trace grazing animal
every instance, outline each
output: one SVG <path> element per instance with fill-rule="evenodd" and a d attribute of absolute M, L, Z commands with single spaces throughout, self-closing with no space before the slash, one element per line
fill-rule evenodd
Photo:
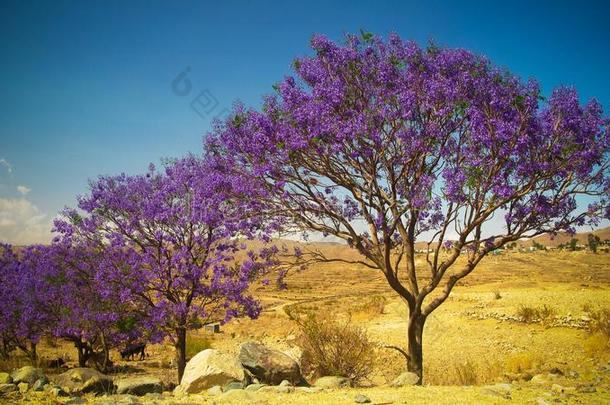
<path fill-rule="evenodd" d="M 139 344 L 135 344 L 129 345 L 123 350 L 120 353 L 123 360 L 127 359 L 128 360 L 133 360 L 133 357 L 138 354 L 140 355 L 140 360 L 144 359 L 146 355 L 145 350 L 146 345 L 145 343 L 141 343 Z"/>
<path fill-rule="evenodd" d="M 58 357 L 58 358 L 52 360 L 48 360 L 47 367 L 50 368 L 59 368 L 63 366 L 64 366 L 65 362 L 62 358 Z"/>

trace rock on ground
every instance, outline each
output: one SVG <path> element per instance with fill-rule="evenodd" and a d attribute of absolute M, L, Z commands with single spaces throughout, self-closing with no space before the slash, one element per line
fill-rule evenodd
<path fill-rule="evenodd" d="M 116 381 L 117 389 L 117 394 L 129 394 L 138 396 L 142 396 L 148 393 L 159 393 L 163 392 L 162 382 L 157 378 L 149 376 L 136 376 L 134 377 L 129 377 L 120 379 Z"/>
<path fill-rule="evenodd" d="M 485 386 L 481 389 L 481 393 L 485 395 L 495 396 L 500 397 L 506 399 L 510 399 L 512 391 L 512 385 L 507 383 L 499 383 L 497 384 Z"/>
<path fill-rule="evenodd" d="M 115 386 L 111 378 L 103 374 L 96 370 L 88 368 L 75 368 L 58 375 L 55 382 L 67 392 L 71 394 L 80 393 L 90 393 L 101 394 L 114 392 Z"/>
<path fill-rule="evenodd" d="M 29 366 L 25 366 L 13 372 L 11 375 L 13 383 L 17 384 L 23 382 L 30 384 L 32 384 L 37 380 L 42 378 L 46 378 L 42 369 Z"/>
<path fill-rule="evenodd" d="M 395 387 L 399 387 L 416 385 L 419 381 L 419 377 L 414 373 L 410 372 L 404 372 L 398 376 L 391 384 L 391 386 Z"/>
<path fill-rule="evenodd" d="M 17 387 L 20 393 L 25 393 L 29 390 L 30 386 L 30 384 L 23 382 L 22 382 L 18 384 Z"/>
<path fill-rule="evenodd" d="M 175 390 L 175 394 L 187 394 L 200 393 L 207 389 L 217 385 L 223 386 L 232 381 L 242 381 L 244 378 L 244 370 L 236 359 L 220 352 L 214 349 L 206 349 L 196 355 L 187 363 L 181 383 Z"/>
<path fill-rule="evenodd" d="M 317 379 L 314 385 L 316 387 L 328 389 L 331 388 L 338 388 L 351 387 L 352 382 L 349 378 L 338 376 L 324 376 Z"/>
<path fill-rule="evenodd" d="M 356 394 L 355 401 L 357 403 L 370 403 L 371 401 L 368 397 L 362 394 L 358 394 L 357 396 Z"/>
<path fill-rule="evenodd" d="M 11 384 L 13 381 L 11 376 L 10 375 L 10 374 L 4 372 L 0 372 L 0 384 Z"/>
<path fill-rule="evenodd" d="M 248 342 L 241 345 L 239 359 L 244 368 L 251 372 L 260 382 L 268 384 L 277 385 L 283 380 L 287 380 L 294 384 L 301 383 L 303 380 L 298 363 L 293 358 L 282 352 L 270 349 L 263 345 L 255 342 Z"/>

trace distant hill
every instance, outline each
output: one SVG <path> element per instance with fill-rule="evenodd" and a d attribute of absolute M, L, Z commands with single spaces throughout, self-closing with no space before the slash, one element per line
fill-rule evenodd
<path fill-rule="evenodd" d="M 593 234 L 598 236 L 603 241 L 610 238 L 610 227 L 604 228 L 589 232 L 585 232 L 577 233 L 572 236 L 564 232 L 560 233 L 553 237 L 551 235 L 545 234 L 529 240 L 523 240 L 518 243 L 524 246 L 531 246 L 534 240 L 535 241 L 545 246 L 556 247 L 561 244 L 566 244 L 573 238 L 577 239 L 579 244 L 583 245 L 587 245 L 587 239 L 589 234 Z"/>

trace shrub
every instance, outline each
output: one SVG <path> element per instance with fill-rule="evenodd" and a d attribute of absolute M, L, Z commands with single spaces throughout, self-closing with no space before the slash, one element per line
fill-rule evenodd
<path fill-rule="evenodd" d="M 593 310 L 591 309 L 587 311 L 591 320 L 588 325 L 588 329 L 591 334 L 598 333 L 605 335 L 606 337 L 610 337 L 610 309 L 604 308 L 605 309 Z"/>
<path fill-rule="evenodd" d="M 517 310 L 517 315 L 523 323 L 532 323 L 536 321 L 537 320 L 535 308 L 521 304 L 520 304 Z"/>
<path fill-rule="evenodd" d="M 207 338 L 190 334 L 187 336 L 186 347 L 186 358 L 189 359 L 196 355 L 198 353 L 204 350 L 208 349 L 212 347 L 211 342 Z"/>
<path fill-rule="evenodd" d="M 293 318 L 299 325 L 302 333 L 303 369 L 306 374 L 313 374 L 318 376 L 329 375 L 343 376 L 349 378 L 356 384 L 365 379 L 372 373 L 375 356 L 375 345 L 371 342 L 363 329 L 352 325 L 349 320 L 341 322 L 330 318 L 318 318 L 313 314 L 309 314 L 304 318 Z"/>
<path fill-rule="evenodd" d="M 528 306 L 521 304 L 517 310 L 517 316 L 520 318 L 521 322 L 528 323 L 533 323 L 540 322 L 547 326 L 551 324 L 554 319 L 556 314 L 556 310 L 552 307 L 546 305 L 546 304 L 540 307 L 536 307 Z"/>
<path fill-rule="evenodd" d="M 499 291 L 495 291 L 494 294 L 494 299 L 496 299 L 497 300 L 502 298 L 502 297 Z"/>

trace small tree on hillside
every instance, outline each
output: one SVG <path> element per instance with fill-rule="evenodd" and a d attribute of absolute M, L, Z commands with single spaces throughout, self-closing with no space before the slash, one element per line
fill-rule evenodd
<path fill-rule="evenodd" d="M 576 238 L 572 238 L 569 242 L 568 246 L 571 251 L 576 251 L 578 248 L 578 241 Z"/>
<path fill-rule="evenodd" d="M 293 227 L 343 239 L 365 258 L 352 261 L 379 270 L 408 307 L 406 366 L 421 378 L 423 370 L 423 331 L 426 320 L 449 296 L 456 284 L 473 271 L 488 253 L 518 239 L 572 229 L 602 215 L 610 217 L 607 198 L 610 186 L 608 175 L 610 140 L 600 105 L 594 101 L 582 106 L 574 90 L 557 88 L 545 104 L 536 81 L 525 82 L 468 51 L 430 46 L 426 50 L 392 35 L 387 43 L 366 33 L 361 39 L 350 35 L 344 47 L 317 35 L 311 40 L 315 55 L 294 61 L 299 79 L 289 77 L 275 87 L 279 95 L 267 97 L 261 112 L 237 106 L 233 114 L 207 137 L 208 155 L 225 158 L 227 167 L 242 171 L 248 182 L 261 182 L 268 215 L 285 218 Z M 423 265 L 415 261 L 415 242 L 427 239 L 430 248 Z M 575 197 L 585 193 L 597 201 L 584 211 L 579 211 Z M 493 217 L 504 219 L 504 230 L 486 225 Z"/>
<path fill-rule="evenodd" d="M 203 162 L 193 156 L 167 164 L 165 172 L 157 172 L 152 166 L 146 175 L 103 177 L 92 183 L 90 195 L 79 199 L 78 208 L 82 211 L 66 210 L 64 221 L 58 221 L 57 230 L 68 236 L 78 233 L 88 240 L 98 240 L 115 249 L 116 258 L 109 253 L 98 269 L 98 277 L 104 279 L 109 289 L 130 295 L 139 309 L 145 313 L 152 329 L 161 329 L 175 345 L 178 368 L 178 382 L 182 379 L 186 361 L 187 330 L 198 328 L 211 319 L 227 320 L 240 315 L 255 317 L 260 313 L 260 304 L 247 292 L 251 281 L 269 266 L 268 257 L 262 258 L 250 252 L 241 263 L 235 262 L 235 254 L 244 247 L 237 237 L 253 238 L 260 227 L 258 216 L 254 215 L 260 208 L 256 201 L 244 202 L 243 195 L 256 196 L 252 185 L 218 171 L 213 161 Z"/>
<path fill-rule="evenodd" d="M 598 246 L 599 246 L 601 241 L 599 237 L 598 236 L 593 234 L 589 234 L 587 239 L 589 248 L 593 253 L 597 253 Z"/>

